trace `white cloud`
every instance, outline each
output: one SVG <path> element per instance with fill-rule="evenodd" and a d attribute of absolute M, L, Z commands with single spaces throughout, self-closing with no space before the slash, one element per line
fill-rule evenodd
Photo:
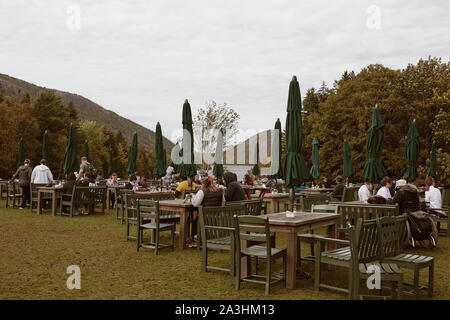
<path fill-rule="evenodd" d="M 171 132 L 181 126 L 181 110 L 184 99 L 189 98 L 194 111 L 210 99 L 230 104 L 240 113 L 242 130 L 272 128 L 278 116 L 284 121 L 289 81 L 293 73 L 298 76 L 303 94 L 310 87 L 320 85 L 323 80 L 330 84 L 346 70 L 357 70 L 371 63 L 380 63 L 393 68 L 402 68 L 422 57 L 440 56 L 447 60 L 450 47 L 448 42 L 449 22 L 447 16 L 450 6 L 449 1 L 434 1 L 427 5 L 420 1 L 316 1 L 308 3 L 297 1 L 177 1 L 173 0 L 147 1 L 100 1 L 0 0 L 0 72 L 45 86 L 80 94 L 151 129 L 160 121 L 165 136 L 171 138 Z M 67 6 L 77 5 L 81 8 L 80 30 L 67 29 Z M 367 29 L 367 8 L 372 5 L 379 6 L 381 15 L 380 30 Z"/>

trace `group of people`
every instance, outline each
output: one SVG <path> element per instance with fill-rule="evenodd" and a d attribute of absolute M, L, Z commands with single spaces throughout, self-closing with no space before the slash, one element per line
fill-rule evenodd
<path fill-rule="evenodd" d="M 372 195 L 373 184 L 367 181 L 358 189 L 358 197 L 359 201 L 370 201 L 371 199 L 380 200 L 384 203 L 391 204 L 398 204 L 400 212 L 411 212 L 421 210 L 420 205 L 419 196 L 420 190 L 413 183 L 408 183 L 405 179 L 393 180 L 389 177 L 384 177 L 381 181 L 380 186 L 374 198 Z M 442 209 L 442 198 L 440 190 L 436 186 L 436 180 L 432 177 L 427 177 L 425 181 L 425 202 L 429 204 L 429 208 L 434 209 Z"/>

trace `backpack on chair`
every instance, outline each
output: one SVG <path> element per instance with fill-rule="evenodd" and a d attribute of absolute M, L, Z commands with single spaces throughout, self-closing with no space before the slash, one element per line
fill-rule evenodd
<path fill-rule="evenodd" d="M 431 218 L 427 212 L 421 211 L 416 211 L 407 213 L 407 225 L 408 233 L 407 242 L 414 248 L 417 241 L 423 245 L 423 241 L 429 240 L 429 248 L 435 247 L 437 243 L 438 234 L 436 225 L 435 221 Z"/>

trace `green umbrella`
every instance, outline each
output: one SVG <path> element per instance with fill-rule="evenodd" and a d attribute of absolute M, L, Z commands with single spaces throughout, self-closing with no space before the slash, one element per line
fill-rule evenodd
<path fill-rule="evenodd" d="M 166 149 L 163 149 L 163 165 L 165 169 L 167 165 L 167 156 Z"/>
<path fill-rule="evenodd" d="M 312 142 L 312 166 L 310 170 L 310 175 L 311 175 L 313 179 L 318 179 L 320 175 L 319 164 L 319 149 L 318 151 L 319 141 L 316 139 L 318 138 L 314 138 Z"/>
<path fill-rule="evenodd" d="M 131 175 L 137 172 L 137 163 L 136 165 L 137 159 L 138 145 L 137 138 L 137 134 L 138 133 L 134 132 L 131 145 L 130 146 L 128 156 L 128 160 L 127 173 Z"/>
<path fill-rule="evenodd" d="M 252 169 L 252 173 L 255 177 L 256 176 L 260 175 L 259 160 L 259 139 L 257 134 L 256 151 L 255 149 L 256 155 L 256 162 L 253 167 Z"/>
<path fill-rule="evenodd" d="M 183 144 L 182 142 L 183 150 L 183 161 L 178 168 L 179 172 L 188 177 L 194 176 L 197 172 L 197 168 L 194 162 L 194 141 L 193 136 L 192 117 L 191 108 L 189 103 L 187 99 L 186 99 L 183 105 L 182 117 L 183 131 Z M 186 150 L 190 150 L 189 154 L 185 154 Z M 190 139 L 190 148 L 188 143 Z"/>
<path fill-rule="evenodd" d="M 108 170 L 108 174 L 110 177 L 113 172 L 113 152 L 111 147 L 109 150 L 109 163 Z"/>
<path fill-rule="evenodd" d="M 218 179 L 222 177 L 224 172 L 223 163 L 223 134 L 222 130 L 219 130 L 217 138 L 216 152 L 215 157 L 215 161 L 213 167 L 213 175 L 218 178 Z"/>
<path fill-rule="evenodd" d="M 427 173 L 427 176 L 432 177 L 436 177 L 436 145 L 434 140 L 432 143 L 432 145 L 430 157 L 430 165 L 429 169 Z"/>
<path fill-rule="evenodd" d="M 386 175 L 386 171 L 381 162 L 379 158 L 380 158 L 383 140 L 385 123 L 382 117 L 381 113 L 380 108 L 376 105 L 372 114 L 372 122 L 370 127 L 367 133 L 366 148 L 366 159 L 363 176 L 368 181 L 372 183 L 377 183 L 380 179 L 382 177 Z"/>
<path fill-rule="evenodd" d="M 85 140 L 84 145 L 84 157 L 86 157 L 89 161 L 89 147 L 88 142 L 89 141 Z"/>
<path fill-rule="evenodd" d="M 351 154 L 350 147 L 347 141 L 348 140 L 344 140 L 343 147 L 343 173 L 345 177 L 350 177 L 354 174 L 354 170 L 352 164 Z"/>
<path fill-rule="evenodd" d="M 406 168 L 404 172 L 404 178 L 408 181 L 413 182 L 417 177 L 417 161 L 419 153 L 419 132 L 418 132 L 416 120 L 414 119 L 409 128 L 407 137 L 406 142 Z"/>
<path fill-rule="evenodd" d="M 272 140 L 272 158 L 273 160 L 273 156 L 277 151 L 278 153 L 278 166 L 272 166 L 272 178 L 277 179 L 282 179 L 284 176 L 282 168 L 282 136 L 281 123 L 279 118 L 278 118 L 275 124 L 274 130 L 278 130 L 278 151 L 276 147 L 276 142 Z M 277 168 L 277 171 L 275 171 L 275 168 Z"/>
<path fill-rule="evenodd" d="M 77 150 L 77 133 L 75 128 L 71 122 L 69 129 L 67 137 L 66 144 L 64 160 L 64 165 L 63 170 L 65 174 L 78 171 L 79 165 L 78 167 Z"/>
<path fill-rule="evenodd" d="M 42 159 L 45 159 L 46 161 L 46 165 L 49 166 L 49 160 L 48 162 L 49 156 L 49 148 L 48 135 L 48 131 L 46 130 L 43 136 L 43 140 L 42 155 Z"/>
<path fill-rule="evenodd" d="M 24 139 L 20 138 L 18 146 L 18 152 L 17 163 L 17 167 L 21 167 L 19 166 L 23 165 L 24 160 L 23 159 L 23 140 Z"/>
<path fill-rule="evenodd" d="M 302 114 L 300 89 L 295 75 L 290 83 L 287 107 L 286 130 L 286 146 L 285 169 L 285 183 L 287 187 L 292 187 L 300 184 L 309 178 L 309 171 L 301 154 L 302 142 Z"/>
<path fill-rule="evenodd" d="M 165 175 L 165 166 L 163 162 L 164 160 L 164 155 L 162 133 L 161 127 L 159 121 L 156 126 L 155 143 L 155 152 L 156 164 L 153 173 L 155 177 L 160 178 Z"/>

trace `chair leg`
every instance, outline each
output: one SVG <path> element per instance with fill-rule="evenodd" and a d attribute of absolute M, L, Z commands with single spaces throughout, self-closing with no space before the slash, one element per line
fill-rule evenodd
<path fill-rule="evenodd" d="M 230 260 L 230 272 L 231 276 L 235 276 L 235 245 L 232 241 L 231 245 Z"/>
<path fill-rule="evenodd" d="M 270 294 L 270 287 L 272 268 L 272 259 L 269 257 L 266 262 L 267 263 L 266 268 L 266 279 L 265 290 L 265 294 L 268 295 Z"/>
<path fill-rule="evenodd" d="M 286 289 L 286 278 L 287 280 L 286 273 L 286 255 L 283 255 L 283 269 L 284 275 L 283 273 L 284 277 L 284 286 Z"/>
<path fill-rule="evenodd" d="M 157 255 L 158 255 L 159 251 L 159 230 L 155 230 L 155 250 L 154 254 Z"/>
<path fill-rule="evenodd" d="M 240 253 L 238 252 L 236 252 L 236 260 L 235 258 L 236 265 L 235 270 L 236 268 L 236 280 L 235 278 L 236 284 L 236 290 L 238 290 L 240 289 L 240 285 L 241 279 L 240 280 L 241 274 L 241 260 Z"/>
<path fill-rule="evenodd" d="M 129 234 L 130 226 L 128 220 L 126 222 L 126 239 L 128 242 L 129 238 Z"/>
<path fill-rule="evenodd" d="M 298 269 L 301 265 L 301 243 L 300 238 L 297 237 L 297 258 L 298 256 L 297 263 L 297 267 Z"/>
<path fill-rule="evenodd" d="M 316 244 L 316 252 L 318 253 L 315 259 L 315 270 L 314 289 L 315 291 L 319 291 L 320 289 L 321 268 L 321 243 L 319 240 Z"/>
<path fill-rule="evenodd" d="M 207 256 L 208 254 L 206 245 L 204 246 L 202 246 L 202 270 L 205 272 L 207 272 Z"/>
<path fill-rule="evenodd" d="M 428 288 L 428 296 L 431 297 L 433 296 L 434 282 L 434 260 L 433 260 L 430 265 L 429 267 L 429 271 Z"/>
<path fill-rule="evenodd" d="M 255 270 L 254 274 L 257 275 L 258 273 L 258 257 L 255 257 Z"/>
<path fill-rule="evenodd" d="M 137 226 L 136 243 L 136 250 L 139 251 L 141 240 L 141 236 L 140 223 L 138 222 Z"/>
<path fill-rule="evenodd" d="M 355 271 L 351 266 L 349 269 L 348 289 L 349 291 L 349 299 L 352 300 L 356 300 L 359 295 L 359 276 L 356 276 Z"/>
<path fill-rule="evenodd" d="M 402 300 L 403 296 L 403 274 L 400 274 L 399 279 L 397 286 L 397 298 L 398 300 Z"/>
<path fill-rule="evenodd" d="M 415 295 L 418 295 L 419 293 L 419 269 L 420 268 L 416 267 L 414 269 L 414 284 L 413 291 Z"/>
<path fill-rule="evenodd" d="M 173 228 L 171 231 L 171 245 L 172 251 L 174 251 L 175 243 L 175 227 L 176 229 L 175 224 Z"/>

